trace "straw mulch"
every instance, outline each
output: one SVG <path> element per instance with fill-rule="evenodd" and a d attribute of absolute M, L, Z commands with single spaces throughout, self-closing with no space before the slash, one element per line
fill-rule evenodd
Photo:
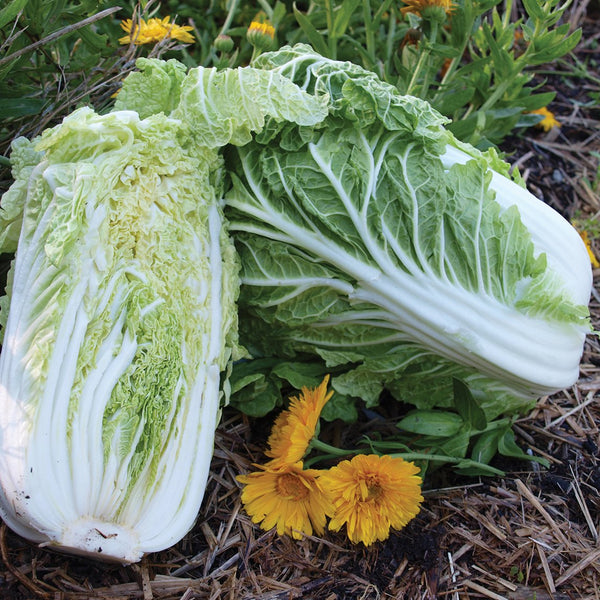
<path fill-rule="evenodd" d="M 176 546 L 132 566 L 108 565 L 63 555 L 33 546 L 0 525 L 0 597 L 7 600 L 73 600 L 98 599 L 122 600 L 311 599 L 396 599 L 600 600 L 600 403 L 600 344 L 597 336 L 589 336 L 581 366 L 581 376 L 576 386 L 550 397 L 541 398 L 534 412 L 517 423 L 518 444 L 551 461 L 549 470 L 530 462 L 496 462 L 507 474 L 502 478 L 458 479 L 446 471 L 428 480 L 422 512 L 408 527 L 369 548 L 351 545 L 341 532 L 295 541 L 254 527 L 242 508 L 236 475 L 251 469 L 252 462 L 261 462 L 270 421 L 252 421 L 233 411 L 226 410 L 219 430 L 207 493 L 195 528 Z M 600 71 L 587 70 L 591 77 L 583 78 L 574 86 L 558 74 L 550 74 L 545 84 L 559 93 L 552 106 L 563 125 L 547 134 L 533 129 L 526 137 L 508 139 L 504 148 L 525 176 L 531 190 L 568 217 L 599 218 L 600 206 L 596 152 L 600 152 L 600 112 L 590 100 L 600 93 Z M 590 13 L 584 23 L 585 36 L 576 56 L 588 63 L 600 38 L 594 25 L 600 15 Z M 594 329 L 600 330 L 600 270 L 596 270 L 591 307 Z"/>
<path fill-rule="evenodd" d="M 251 462 L 263 460 L 262 447 L 251 442 L 256 435 L 254 424 L 238 414 L 228 413 L 219 430 L 207 494 L 195 529 L 176 547 L 146 558 L 141 564 L 125 567 L 69 557 L 33 547 L 3 527 L 0 531 L 1 556 L 0 585 L 7 600 L 43 599 L 54 600 L 109 599 L 113 600 L 276 599 L 312 598 L 329 600 L 394 598 L 410 600 L 483 598 L 517 600 L 599 599 L 600 582 L 599 510 L 600 506 L 599 433 L 600 347 L 590 342 L 581 382 L 566 392 L 541 400 L 534 413 L 517 425 L 522 444 L 551 460 L 551 469 L 535 468 L 535 463 L 526 463 L 497 479 L 453 481 L 447 486 L 424 490 L 425 502 L 421 514 L 402 531 L 369 548 L 352 545 L 339 533 L 297 541 L 255 528 L 242 510 L 236 475 L 251 468 Z"/>

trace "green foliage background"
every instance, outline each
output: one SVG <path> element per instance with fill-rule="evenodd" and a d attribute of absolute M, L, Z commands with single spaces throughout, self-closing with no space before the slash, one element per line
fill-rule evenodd
<path fill-rule="evenodd" d="M 99 112 L 109 107 L 123 77 L 134 68 L 137 56 L 175 57 L 190 66 L 197 65 L 223 67 L 245 65 L 251 60 L 252 48 L 245 36 L 248 25 L 259 12 L 276 27 L 274 47 L 301 42 L 309 43 L 326 57 L 358 62 L 404 92 L 425 98 L 438 110 L 454 120 L 450 128 L 461 139 L 483 148 L 498 143 L 515 128 L 531 125 L 541 118 L 527 113 L 550 103 L 554 93 L 537 93 L 532 81 L 538 67 L 570 52 L 579 40 L 581 31 L 573 31 L 568 19 L 569 0 L 455 0 L 450 16 L 438 11 L 434 15 L 402 14 L 402 0 L 313 0 L 289 1 L 208 0 L 128 2 L 120 1 L 10 0 L 0 11 L 0 154 L 7 155 L 9 141 L 20 134 L 33 135 L 62 118 L 79 105 L 92 103 Z M 124 34 L 119 22 L 127 18 L 163 18 L 168 15 L 179 25 L 193 25 L 196 44 L 184 45 L 169 39 L 155 45 L 123 46 L 118 41 Z M 215 49 L 214 41 L 220 33 L 232 37 L 233 49 L 226 53 Z"/>

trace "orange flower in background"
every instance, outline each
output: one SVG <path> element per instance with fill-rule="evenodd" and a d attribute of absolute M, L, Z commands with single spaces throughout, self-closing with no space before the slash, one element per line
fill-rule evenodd
<path fill-rule="evenodd" d="M 326 514 L 331 511 L 330 503 L 320 483 L 322 470 L 304 469 L 302 462 L 276 467 L 272 461 L 258 471 L 236 477 L 244 486 L 241 497 L 244 508 L 254 523 L 258 524 L 265 530 L 276 528 L 278 535 L 289 535 L 296 539 L 301 539 L 303 535 L 322 534 L 326 523 Z"/>
<path fill-rule="evenodd" d="M 134 22 L 130 19 L 122 21 L 121 28 L 129 34 L 119 39 L 120 44 L 131 44 L 140 45 L 159 42 L 165 39 L 171 39 L 178 40 L 184 43 L 195 43 L 195 37 L 189 33 L 194 28 L 190 26 L 180 26 L 170 22 L 170 15 L 162 19 L 156 18 L 150 18 L 147 22 L 142 18 L 139 22 Z"/>
<path fill-rule="evenodd" d="M 329 530 L 338 531 L 345 525 L 349 539 L 355 543 L 361 542 L 368 546 L 376 541 L 388 539 L 390 528 L 399 530 L 418 514 L 423 498 L 421 494 L 421 478 L 416 474 L 421 470 L 412 463 L 397 457 L 373 455 L 357 455 L 351 460 L 345 460 L 322 474 L 320 480 L 330 499 L 333 510 L 330 514 Z"/>
<path fill-rule="evenodd" d="M 545 107 L 542 108 L 531 111 L 530 110 L 531 114 L 538 114 L 543 116 L 543 119 L 534 126 L 544 129 L 544 131 L 548 132 L 554 127 L 559 127 L 561 126 L 560 122 L 556 119 L 554 114 Z"/>
<path fill-rule="evenodd" d="M 275 421 L 268 441 L 269 449 L 264 454 L 275 460 L 271 462 L 278 464 L 284 464 L 296 463 L 302 459 L 308 448 L 310 442 L 315 434 L 321 412 L 327 401 L 331 398 L 333 391 L 326 392 L 329 379 L 328 374 L 319 386 L 311 389 L 303 386 L 300 396 L 291 398 L 289 408 L 281 412 Z"/>
<path fill-rule="evenodd" d="M 444 61 L 440 70 L 440 77 L 442 78 L 445 76 L 449 69 L 453 59 L 447 58 Z"/>
<path fill-rule="evenodd" d="M 439 12 L 439 9 L 443 9 L 446 15 L 448 15 L 452 13 L 454 9 L 454 5 L 451 0 L 403 0 L 405 5 L 401 10 L 402 14 L 413 13 L 421 17 L 429 11 L 435 11 Z"/>

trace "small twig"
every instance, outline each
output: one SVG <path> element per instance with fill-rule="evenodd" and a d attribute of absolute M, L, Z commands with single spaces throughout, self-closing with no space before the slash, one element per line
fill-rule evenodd
<path fill-rule="evenodd" d="M 119 7 L 113 7 L 100 12 L 77 23 L 65 27 L 51 34 L 36 42 L 0 59 L 0 66 L 8 63 L 19 57 L 28 53 L 38 48 L 63 36 L 104 18 L 122 9 Z"/>
<path fill-rule="evenodd" d="M 556 588 L 546 555 L 541 544 L 537 543 L 536 542 L 536 546 L 540 560 L 545 576 L 545 581 L 547 589 L 550 594 L 554 594 L 556 592 Z"/>
<path fill-rule="evenodd" d="M 566 419 L 576 413 L 580 411 L 585 407 L 597 401 L 594 394 L 590 394 L 587 400 L 581 404 L 578 404 L 568 411 L 545 426 L 545 429 L 550 429 L 560 424 Z"/>
<path fill-rule="evenodd" d="M 526 497 L 529 502 L 531 503 L 550 526 L 554 532 L 556 537 L 564 546 L 569 546 L 566 538 L 554 520 L 544 508 L 539 500 L 520 479 L 516 479 L 516 485 L 518 490 L 521 495 Z"/>
<path fill-rule="evenodd" d="M 554 584 L 559 587 L 572 577 L 597 561 L 600 560 L 600 549 L 597 549 L 585 555 L 584 558 L 566 570 L 560 578 Z"/>
<path fill-rule="evenodd" d="M 589 529 L 595 541 L 598 541 L 598 533 L 586 502 L 581 490 L 578 479 L 571 465 L 569 465 L 573 480 L 573 484 L 572 488 L 577 501 L 583 514 Z"/>
<path fill-rule="evenodd" d="M 496 593 L 474 582 L 468 580 L 464 582 L 465 586 L 481 594 L 485 597 L 494 600 L 508 600 L 506 597 Z"/>

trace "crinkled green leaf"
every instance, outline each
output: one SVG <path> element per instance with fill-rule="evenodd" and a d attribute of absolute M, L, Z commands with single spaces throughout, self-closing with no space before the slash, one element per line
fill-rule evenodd
<path fill-rule="evenodd" d="M 187 72 L 187 66 L 174 59 L 166 61 L 158 59 L 140 58 L 136 62 L 136 67 L 140 70 L 131 72 L 125 79 L 122 87 L 119 91 L 115 103 L 115 110 L 135 110 L 143 118 L 160 113 L 170 114 L 179 104 L 182 82 Z"/>

